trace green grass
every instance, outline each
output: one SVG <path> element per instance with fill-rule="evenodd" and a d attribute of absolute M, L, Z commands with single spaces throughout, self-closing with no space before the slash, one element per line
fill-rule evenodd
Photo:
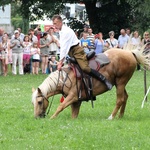
<path fill-rule="evenodd" d="M 59 98 L 62 96 L 60 95 L 55 96 L 50 113 L 46 118 L 42 119 L 35 119 L 33 115 L 33 107 L 31 103 L 31 88 L 36 87 L 41 84 L 46 77 L 46 75 L 34 75 L 14 76 L 10 75 L 6 77 L 0 76 L 0 90 L 1 88 L 0 97 L 0 150 L 62 150 L 149 150 L 150 144 L 150 105 L 149 100 L 145 105 L 143 109 L 141 109 L 141 105 L 144 95 L 143 71 L 140 72 L 136 71 L 128 84 L 127 89 L 129 96 L 125 113 L 124 117 L 121 119 L 116 118 L 112 121 L 106 120 L 113 110 L 116 101 L 115 88 L 108 92 L 102 95 L 98 96 L 96 101 L 94 103 L 94 110 L 91 106 L 91 102 L 83 102 L 80 112 L 79 116 L 76 120 L 71 119 L 70 107 L 69 107 L 61 113 L 59 115 L 56 119 L 50 121 L 50 116 L 54 113 L 56 109 L 59 104 Z M 147 76 L 147 80 L 150 80 L 149 73 L 148 71 Z M 147 98 L 150 99 L 150 93 Z"/>

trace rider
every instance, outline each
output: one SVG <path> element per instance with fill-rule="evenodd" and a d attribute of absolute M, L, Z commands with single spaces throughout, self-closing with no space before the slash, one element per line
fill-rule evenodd
<path fill-rule="evenodd" d="M 67 56 L 67 53 L 70 57 L 74 57 L 78 63 L 80 67 L 83 71 L 84 72 L 88 74 L 97 79 L 106 84 L 107 88 L 110 90 L 112 88 L 112 84 L 101 74 L 97 71 L 89 67 L 87 58 L 83 48 L 80 46 L 79 45 L 79 41 L 77 37 L 72 29 L 64 25 L 63 26 L 63 21 L 60 15 L 54 15 L 52 19 L 54 27 L 59 30 L 60 40 L 60 61 L 59 61 L 57 69 L 60 70 L 62 66 L 66 56 Z"/>

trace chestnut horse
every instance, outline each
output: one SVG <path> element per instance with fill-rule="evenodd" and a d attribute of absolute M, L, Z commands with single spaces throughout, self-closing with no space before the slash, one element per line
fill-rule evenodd
<path fill-rule="evenodd" d="M 81 81 L 77 79 L 74 75 L 73 71 L 68 69 L 67 70 L 68 66 L 67 65 L 63 67 L 61 71 L 56 71 L 50 74 L 44 81 L 36 90 L 32 89 L 32 102 L 34 106 L 34 116 L 37 117 L 44 117 L 49 103 L 48 98 L 51 96 L 62 93 L 62 94 L 66 95 L 66 97 L 64 101 L 59 105 L 56 111 L 52 116 L 51 118 L 55 118 L 60 112 L 70 105 L 71 105 L 72 113 L 72 118 L 76 118 L 78 116 L 80 107 L 82 103 L 83 102 L 78 100 L 78 90 L 77 86 L 80 87 Z M 110 63 L 106 65 L 99 70 L 99 72 L 105 76 L 107 80 L 109 80 L 116 88 L 116 94 L 117 98 L 116 101 L 116 105 L 114 109 L 108 119 L 112 120 L 116 115 L 119 109 L 120 111 L 119 117 L 123 117 L 125 109 L 128 96 L 127 92 L 125 88 L 128 82 L 132 76 L 136 68 L 137 64 L 137 63 L 142 64 L 144 65 L 142 66 L 149 66 L 149 56 L 144 55 L 142 50 L 141 50 L 130 48 L 130 50 L 125 50 L 114 48 L 104 52 L 105 55 L 109 57 Z M 93 96 L 95 96 L 103 93 L 107 91 L 109 91 L 108 90 L 105 84 L 93 78 L 92 83 L 93 81 Z M 85 100 L 86 96 L 85 91 L 81 91 L 81 98 Z"/>

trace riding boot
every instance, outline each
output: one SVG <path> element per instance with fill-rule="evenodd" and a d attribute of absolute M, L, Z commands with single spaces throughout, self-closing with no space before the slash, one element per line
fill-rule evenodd
<path fill-rule="evenodd" d="M 105 83 L 105 84 L 110 91 L 112 89 L 112 85 L 102 74 L 97 71 L 93 69 L 90 70 L 92 71 L 88 74 L 90 75 L 98 80 L 99 80 L 104 83 Z"/>

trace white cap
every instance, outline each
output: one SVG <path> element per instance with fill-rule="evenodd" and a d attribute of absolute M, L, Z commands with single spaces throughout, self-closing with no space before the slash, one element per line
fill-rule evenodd
<path fill-rule="evenodd" d="M 20 31 L 16 30 L 15 29 L 14 34 L 19 33 L 19 32 Z"/>

